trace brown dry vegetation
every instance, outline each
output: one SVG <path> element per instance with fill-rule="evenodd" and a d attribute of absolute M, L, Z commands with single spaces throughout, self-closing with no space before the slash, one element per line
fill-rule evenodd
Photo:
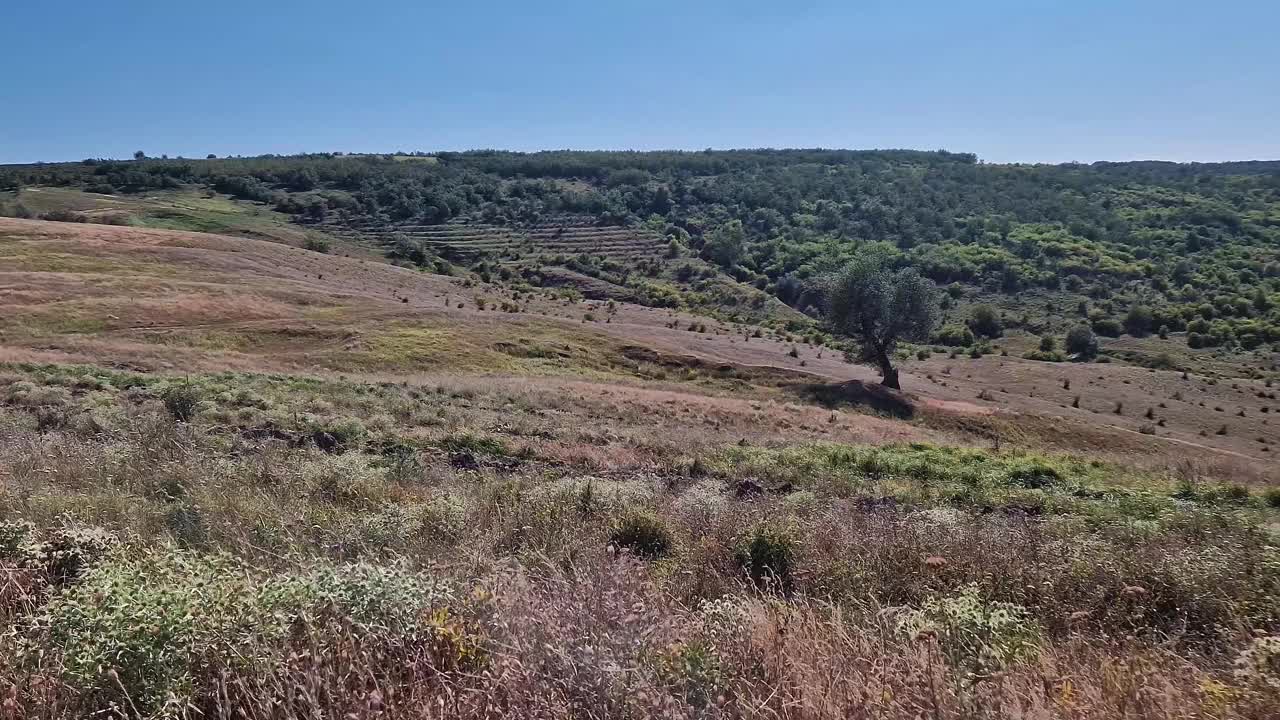
<path fill-rule="evenodd" d="M 343 371 L 394 379 L 419 373 L 537 377 L 583 374 L 612 381 L 621 377 L 680 382 L 729 374 L 743 381 L 718 386 L 741 395 L 775 397 L 783 384 L 874 379 L 872 370 L 846 363 L 838 351 L 775 337 L 753 337 L 750 328 L 657 308 L 564 300 L 547 293 L 527 293 L 516 300 L 510 290 L 410 270 L 372 261 L 325 255 L 272 243 L 183 232 L 0 219 L 0 359 L 92 363 L 147 370 Z M 1166 465 L 1172 456 L 1213 457 L 1265 479 L 1280 436 L 1272 419 L 1280 407 L 1262 381 L 1148 370 L 1115 364 L 1043 363 L 1011 357 L 935 358 L 908 364 L 902 381 L 923 407 L 971 415 L 995 408 L 1003 421 L 961 420 L 960 425 L 1001 426 L 978 430 L 979 436 L 1008 435 L 1065 450 L 1101 450 Z M 695 362 L 638 361 L 628 346 Z M 521 312 L 503 312 L 503 301 Z M 1127 410 L 1114 414 L 1117 401 Z"/>
<path fill-rule="evenodd" d="M 0 606 L 9 630 L 0 639 L 0 717 L 286 717 L 1271 718 L 1280 704 L 1280 573 L 1274 484 L 1265 384 L 1105 364 L 1049 364 L 1004 357 L 936 359 L 911 364 L 904 396 L 846 381 L 871 379 L 832 351 L 681 313 L 528 294 L 270 243 L 168 231 L 0 220 Z M 1148 404 L 1165 423 L 1155 435 L 1139 432 Z"/>

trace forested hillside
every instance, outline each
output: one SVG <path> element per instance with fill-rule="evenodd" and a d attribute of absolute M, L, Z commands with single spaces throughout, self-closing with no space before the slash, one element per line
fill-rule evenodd
<path fill-rule="evenodd" d="M 68 186 L 94 193 L 133 194 L 194 186 L 246 201 L 265 203 L 303 223 L 374 239 L 398 259 L 439 270 L 453 262 L 543 282 L 542 266 L 528 260 L 541 249 L 542 264 L 632 287 L 646 304 L 674 304 L 659 282 L 646 282 L 643 276 L 712 282 L 729 275 L 802 311 L 812 310 L 808 281 L 844 262 L 867 243 L 887 243 L 899 264 L 914 266 L 959 298 L 1020 298 L 1033 291 L 1039 301 L 1004 323 L 1035 331 L 1087 321 L 1099 335 L 1185 333 L 1189 346 L 1253 349 L 1280 338 L 1280 162 L 1197 164 L 1147 162 L 1025 166 L 983 164 L 972 154 L 902 151 L 746 150 L 691 152 L 470 152 L 429 155 L 319 155 L 195 160 L 175 159 L 97 160 L 0 168 L 4 214 L 29 216 L 20 187 Z M 517 230 L 520 242 L 472 242 L 478 234 Z"/>

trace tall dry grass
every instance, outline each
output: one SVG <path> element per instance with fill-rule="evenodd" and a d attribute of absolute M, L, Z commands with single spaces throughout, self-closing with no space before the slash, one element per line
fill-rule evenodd
<path fill-rule="evenodd" d="M 0 718 L 138 717 L 267 718 L 679 718 L 1271 718 L 1280 701 L 1280 556 L 1263 499 L 1201 475 L 1183 484 L 1084 460 L 1010 451 L 965 451 L 917 446 L 719 446 L 699 431 L 682 437 L 679 425 L 640 433 L 634 416 L 590 426 L 547 423 L 555 438 L 539 437 L 533 398 L 498 425 L 502 405 L 478 390 L 291 384 L 264 394 L 217 386 L 216 403 L 181 423 L 165 410 L 159 388 L 112 391 L 93 378 L 73 377 L 65 383 L 5 382 L 0 434 Z M 599 462 L 538 452 L 539 443 L 557 438 L 595 447 Z M 428 603 L 413 583 L 431 581 L 450 589 Z M 343 437 L 329 452 L 317 448 L 312 428 Z M 62 411 L 63 417 L 41 421 L 40 408 Z"/>

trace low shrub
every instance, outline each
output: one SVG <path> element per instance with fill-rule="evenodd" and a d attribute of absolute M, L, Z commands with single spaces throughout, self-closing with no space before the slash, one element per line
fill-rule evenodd
<path fill-rule="evenodd" d="M 165 408 L 174 419 L 183 422 L 190 422 L 199 411 L 204 396 L 199 387 L 189 383 L 181 383 L 168 386 L 161 391 L 160 396 Z"/>
<path fill-rule="evenodd" d="M 955 595 L 929 598 L 919 609 L 908 612 L 898 623 L 899 632 L 918 640 L 935 640 L 952 668 L 971 675 L 984 675 L 1001 670 L 1011 663 L 1028 655 L 1038 647 L 1041 632 L 1024 607 L 1008 603 L 986 601 L 980 596 L 977 585 L 970 585 Z"/>
<path fill-rule="evenodd" d="M 1273 487 L 1263 491 L 1263 501 L 1268 507 L 1280 509 L 1280 487 Z"/>
<path fill-rule="evenodd" d="M 84 223 L 88 222 L 88 217 L 84 214 L 66 209 L 57 209 L 40 215 L 40 219 L 48 221 L 65 222 Z"/>
<path fill-rule="evenodd" d="M 501 439 L 466 433 L 457 433 L 444 438 L 440 443 L 441 448 L 452 453 L 465 452 L 493 456 L 504 456 L 509 454 L 509 450 L 506 445 Z"/>
<path fill-rule="evenodd" d="M 1113 338 L 1119 337 L 1123 332 L 1123 328 L 1119 320 L 1112 318 L 1100 318 L 1092 321 L 1091 325 L 1094 332 L 1098 335 Z"/>
<path fill-rule="evenodd" d="M 1062 474 L 1055 468 L 1044 463 L 1031 460 L 1015 465 L 1006 472 L 1007 483 L 1030 489 L 1043 489 L 1061 484 L 1063 480 Z"/>
<path fill-rule="evenodd" d="M 961 347 L 966 347 L 972 345 L 975 340 L 974 332 L 964 325 L 945 325 L 934 335 L 934 342 L 944 346 Z"/>
<path fill-rule="evenodd" d="M 1234 664 L 1234 677 L 1245 686 L 1260 687 L 1272 690 L 1280 690 L 1280 636 L 1270 635 L 1255 638 L 1247 649 L 1241 652 Z"/>
<path fill-rule="evenodd" d="M 796 541 L 789 529 L 769 524 L 759 524 L 741 541 L 735 553 L 735 560 L 757 587 L 789 593 L 792 586 L 792 573 L 796 559 Z"/>
<path fill-rule="evenodd" d="M 362 420 L 352 417 L 338 417 L 315 423 L 312 429 L 313 438 L 321 449 L 339 452 L 356 449 L 363 445 L 368 436 L 368 428 Z"/>
<path fill-rule="evenodd" d="M 49 532 L 44 539 L 40 539 L 33 524 L 23 521 L 0 523 L 0 560 L 15 566 L 39 571 L 52 582 L 62 584 L 72 582 L 103 560 L 119 544 L 116 535 L 102 528 L 90 526 L 70 526 L 57 528 Z"/>
<path fill-rule="evenodd" d="M 323 642 L 324 635 L 295 631 L 333 619 L 366 642 L 402 642 L 406 634 L 429 632 L 427 610 L 443 608 L 450 589 L 425 575 L 401 566 L 344 565 L 330 566 L 263 576 L 227 556 L 199 556 L 171 549 L 153 551 L 97 567 L 70 589 L 52 600 L 26 629 L 29 639 L 45 638 L 61 652 L 65 681 L 86 698 L 89 706 L 131 707 L 140 716 L 167 716 L 213 692 L 212 682 L 218 668 L 265 671 L 286 661 L 290 640 L 296 637 Z"/>
<path fill-rule="evenodd" d="M 330 241 L 324 238 L 316 236 L 308 236 L 304 241 L 303 247 L 307 250 L 324 254 L 331 252 L 331 245 Z"/>
<path fill-rule="evenodd" d="M 323 460 L 304 467 L 303 478 L 307 496 L 315 502 L 369 510 L 376 506 L 386 494 L 385 471 L 375 467 L 362 455 L 354 453 L 325 455 Z"/>
<path fill-rule="evenodd" d="M 1030 360 L 1045 362 L 1064 362 L 1066 359 L 1062 353 L 1057 351 L 1047 351 L 1037 350 L 1026 353 L 1023 357 Z"/>
<path fill-rule="evenodd" d="M 672 535 L 663 520 L 651 513 L 642 511 L 632 511 L 626 513 L 613 524 L 610 533 L 610 541 L 616 546 L 645 559 L 656 559 L 667 555 L 673 547 Z"/>

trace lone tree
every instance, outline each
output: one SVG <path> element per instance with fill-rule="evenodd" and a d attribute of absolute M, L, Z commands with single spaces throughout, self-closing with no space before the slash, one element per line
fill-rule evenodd
<path fill-rule="evenodd" d="M 1085 360 L 1091 360 L 1097 355 L 1099 348 L 1099 343 L 1092 329 L 1086 325 L 1080 325 L 1070 330 L 1065 337 L 1064 346 L 1069 354 L 1076 355 Z"/>
<path fill-rule="evenodd" d="M 975 335 L 992 339 L 1001 337 L 1003 333 L 1003 324 L 999 313 L 992 305 L 982 304 L 974 307 L 971 312 L 971 316 L 968 325 Z"/>
<path fill-rule="evenodd" d="M 898 341 L 927 341 L 940 319 L 939 293 L 934 283 L 922 277 L 913 269 L 891 269 L 884 253 L 868 252 L 855 259 L 841 271 L 823 281 L 823 293 L 827 318 L 835 332 L 853 338 L 858 346 L 857 352 L 848 353 L 850 359 L 877 367 L 882 375 L 882 385 L 900 390 L 898 371 L 892 366 L 892 357 Z"/>

